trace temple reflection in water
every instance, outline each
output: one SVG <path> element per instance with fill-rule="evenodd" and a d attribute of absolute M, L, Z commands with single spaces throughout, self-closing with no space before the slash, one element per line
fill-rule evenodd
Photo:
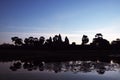
<path fill-rule="evenodd" d="M 12 63 L 9 68 L 11 68 L 9 69 L 13 71 L 17 71 L 17 70 L 22 68 L 27 70 L 30 71 L 36 70 L 48 72 L 58 73 L 61 72 L 71 72 L 75 73 L 82 72 L 84 73 L 91 72 L 95 71 L 96 72 L 99 74 L 103 74 L 107 71 L 115 71 L 120 69 L 120 65 L 117 63 L 115 63 L 112 59 L 109 63 L 107 62 L 102 62 L 98 60 L 96 61 L 74 61 L 58 62 L 52 62 L 36 61 L 14 61 L 10 63 Z"/>

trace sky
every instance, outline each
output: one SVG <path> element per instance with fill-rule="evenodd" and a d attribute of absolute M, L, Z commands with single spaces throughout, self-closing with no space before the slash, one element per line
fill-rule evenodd
<path fill-rule="evenodd" d="M 83 35 L 87 35 L 90 40 L 91 43 L 92 41 L 92 40 L 95 36 L 96 33 L 102 33 L 104 38 L 110 41 L 117 39 L 115 38 L 120 38 L 120 0 L 0 0 L 0 44 L 5 43 L 11 43 L 11 37 L 16 36 L 17 36 L 23 39 L 26 37 L 30 37 L 31 36 L 36 37 L 45 36 L 45 38 L 49 38 L 50 36 L 54 37 L 53 36 L 60 33 L 62 35 L 63 41 L 65 36 L 67 36 L 69 38 L 70 42 L 76 42 L 77 44 L 81 44 L 81 39 Z"/>

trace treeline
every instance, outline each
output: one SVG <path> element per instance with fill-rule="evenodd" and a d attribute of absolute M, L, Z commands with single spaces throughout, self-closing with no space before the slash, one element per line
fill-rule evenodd
<path fill-rule="evenodd" d="M 60 34 L 58 35 L 53 36 L 55 37 L 50 37 L 47 39 L 46 40 L 44 36 L 39 37 L 41 38 L 31 37 L 26 38 L 23 40 L 22 38 L 16 37 L 17 36 L 11 38 L 12 42 L 14 42 L 14 46 L 13 44 L 4 44 L 0 45 L 0 47 L 17 47 L 21 48 L 19 47 L 26 48 L 70 48 L 68 47 L 72 46 L 72 48 L 81 48 L 79 47 L 84 48 L 90 48 L 90 47 L 94 48 L 92 47 L 97 48 L 111 48 L 111 47 L 116 49 L 119 48 L 120 48 L 120 39 L 117 39 L 113 41 L 110 43 L 108 40 L 104 39 L 102 34 L 100 33 L 98 33 L 94 36 L 96 37 L 92 39 L 94 40 L 89 44 L 88 45 L 89 39 L 87 35 L 83 35 L 82 40 L 82 41 L 81 45 L 76 45 L 75 41 L 74 43 L 73 41 L 71 45 L 69 42 L 69 40 L 67 36 L 66 35 L 65 40 L 62 40 L 62 38 Z"/>

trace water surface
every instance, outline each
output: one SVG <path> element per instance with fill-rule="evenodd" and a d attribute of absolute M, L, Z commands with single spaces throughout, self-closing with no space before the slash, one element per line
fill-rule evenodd
<path fill-rule="evenodd" d="M 57 62 L 53 62 L 35 61 L 23 61 L 17 60 L 19 61 L 12 61 L 4 62 L 0 62 L 0 80 L 120 80 L 120 65 L 117 63 L 111 60 L 110 62 L 102 62 L 98 60 L 96 61 L 73 61 Z"/>

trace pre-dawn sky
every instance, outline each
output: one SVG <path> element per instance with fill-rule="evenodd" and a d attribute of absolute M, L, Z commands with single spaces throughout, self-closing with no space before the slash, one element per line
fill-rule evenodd
<path fill-rule="evenodd" d="M 91 42 L 92 40 L 92 39 L 96 33 L 102 33 L 104 38 L 105 38 L 111 41 L 111 40 L 115 40 L 116 38 L 120 38 L 120 0 L 0 0 L 0 43 L 7 42 L 11 42 L 10 38 L 14 36 L 17 36 L 23 38 L 31 36 L 36 37 L 45 36 L 47 39 L 49 36 L 53 36 L 60 33 L 63 37 L 63 38 L 67 35 L 71 42 L 74 41 L 79 44 L 81 43 L 81 39 L 83 34 L 87 34 L 90 39 Z"/>

